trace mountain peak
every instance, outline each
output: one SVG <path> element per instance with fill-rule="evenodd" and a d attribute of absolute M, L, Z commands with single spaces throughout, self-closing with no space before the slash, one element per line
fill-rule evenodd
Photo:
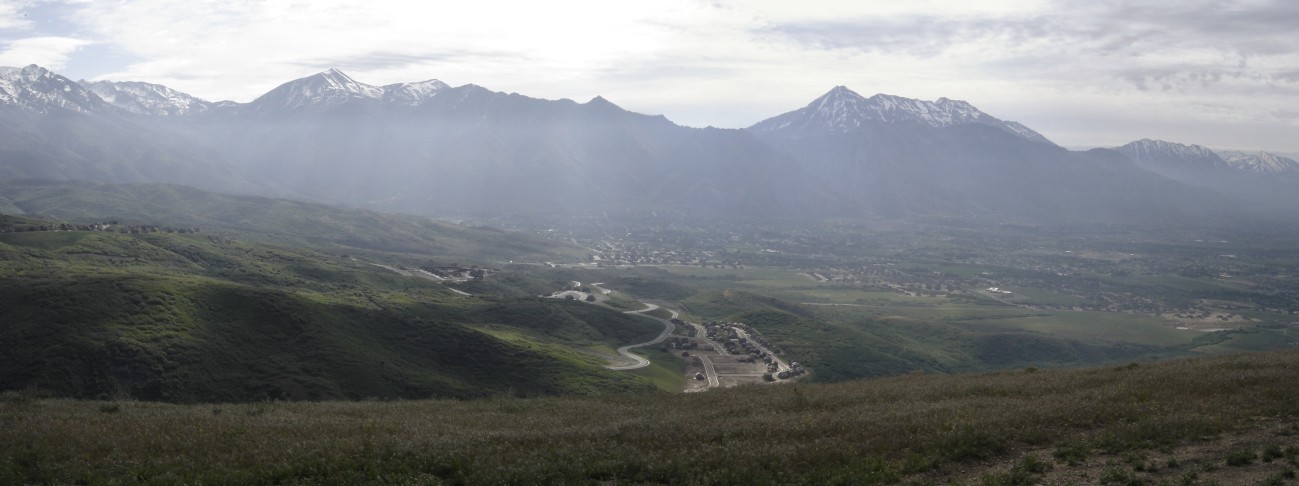
<path fill-rule="evenodd" d="M 28 80 L 32 80 L 44 77 L 50 77 L 54 75 L 52 72 L 35 64 L 31 64 L 24 67 L 0 67 L 0 76 L 11 77 L 21 77 Z"/>
<path fill-rule="evenodd" d="M 844 85 L 837 85 L 830 90 L 820 98 L 850 97 L 853 98 L 863 98 L 862 96 Z"/>
<path fill-rule="evenodd" d="M 790 129 L 824 131 L 845 133 L 859 130 L 871 123 L 917 123 L 934 127 L 943 127 L 966 124 L 982 124 L 996 127 L 1028 140 L 1037 142 L 1050 143 L 1047 139 L 1036 132 L 1018 123 L 1003 121 L 986 114 L 967 102 L 942 98 L 933 102 L 880 93 L 866 98 L 844 86 L 836 86 L 828 92 L 814 100 L 804 108 L 762 121 L 749 128 L 756 131 L 777 131 Z"/>
<path fill-rule="evenodd" d="M 319 73 L 285 83 L 274 89 L 250 103 L 253 111 L 284 110 L 294 110 L 307 106 L 333 106 L 356 100 L 381 100 L 385 94 L 383 88 L 357 82 L 336 67 Z"/>
<path fill-rule="evenodd" d="M 586 103 L 582 104 L 586 108 L 595 110 L 602 113 L 619 113 L 626 112 L 622 108 L 606 99 L 602 96 L 597 95 Z"/>
<path fill-rule="evenodd" d="M 96 95 L 75 82 L 39 66 L 33 64 L 21 68 L 13 67 L 0 67 L 0 105 L 17 105 L 26 109 L 43 113 L 53 109 L 60 109 L 81 112 L 92 112 L 112 108 Z"/>

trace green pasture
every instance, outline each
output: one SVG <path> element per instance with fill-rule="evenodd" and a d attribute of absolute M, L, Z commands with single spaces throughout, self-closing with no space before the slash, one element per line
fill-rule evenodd
<path fill-rule="evenodd" d="M 81 231 L 64 231 L 50 232 L 28 232 L 0 233 L 0 243 L 30 248 L 46 250 L 56 250 L 76 244 L 86 237 L 91 232 Z"/>
<path fill-rule="evenodd" d="M 675 356 L 655 346 L 633 348 L 633 353 L 643 356 L 651 362 L 650 366 L 624 372 L 650 380 L 659 390 L 672 393 L 680 393 L 684 388 L 686 379 L 684 375 L 686 366 L 685 362 L 679 356 Z"/>
<path fill-rule="evenodd" d="M 1153 316 L 1106 312 L 1054 312 L 1049 315 L 1001 319 L 993 321 L 980 321 L 981 324 L 994 324 L 1000 326 L 1033 331 L 1088 341 L 1097 341 L 1170 347 L 1187 345 L 1199 334 L 1194 331 L 1175 329 L 1164 320 Z"/>

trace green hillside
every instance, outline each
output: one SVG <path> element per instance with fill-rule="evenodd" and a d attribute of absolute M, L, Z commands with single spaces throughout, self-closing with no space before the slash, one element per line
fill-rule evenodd
<path fill-rule="evenodd" d="M 159 403 L 45 400 L 22 393 L 5 393 L 0 408 L 0 483 L 427 484 L 645 483 L 698 484 L 962 484 L 1005 485 L 1058 484 L 1294 484 L 1299 455 L 1299 353 L 1293 350 L 1086 369 L 1012 371 L 980 375 L 913 375 L 829 385 L 752 386 L 681 395 L 658 394 L 457 401 L 348 402 L 173 405 Z"/>
<path fill-rule="evenodd" d="M 324 399 L 467 397 L 503 394 L 525 396 L 653 389 L 652 381 L 602 369 L 607 360 L 585 349 L 613 347 L 661 329 L 654 322 L 579 303 L 554 300 L 463 296 L 432 280 L 399 275 L 377 265 L 376 257 L 346 256 L 303 247 L 252 242 L 204 232 L 126 234 L 102 231 L 0 232 L 0 355 L 0 390 L 39 389 L 74 398 L 119 397 L 177 402 Z M 520 340 L 503 337 L 507 333 L 544 336 L 544 340 Z"/>
<path fill-rule="evenodd" d="M 519 233 L 449 224 L 425 218 L 335 207 L 284 199 L 218 194 L 186 186 L 162 184 L 108 184 L 72 181 L 0 181 L 0 209 L 6 201 L 26 214 L 61 221 L 88 222 L 115 220 L 128 225 L 163 225 L 239 232 L 258 241 L 303 245 L 375 250 L 437 256 L 448 259 L 503 260 L 523 260 L 581 254 L 572 249 Z"/>

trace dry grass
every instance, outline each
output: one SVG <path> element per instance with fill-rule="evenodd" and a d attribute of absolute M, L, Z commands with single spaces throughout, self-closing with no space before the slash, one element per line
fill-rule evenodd
<path fill-rule="evenodd" d="M 31 399 L 19 393 L 7 393 L 0 414 L 0 483 L 379 483 L 577 483 L 596 482 L 733 483 L 894 483 L 910 478 L 960 476 L 959 471 L 997 466 L 1030 450 L 1063 450 L 1061 455 L 1040 454 L 1034 457 L 1067 469 L 1071 450 L 1087 458 L 1184 447 L 1257 427 L 1261 418 L 1271 425 L 1295 423 L 1299 416 L 1299 352 L 1289 351 L 1084 370 L 1021 371 L 969 376 L 918 375 L 843 384 L 735 388 L 699 394 L 454 401 L 347 402 L 192 405 L 122 402 L 110 412 L 105 403 Z M 1020 467 L 1029 479 L 1044 469 L 1031 463 Z"/>

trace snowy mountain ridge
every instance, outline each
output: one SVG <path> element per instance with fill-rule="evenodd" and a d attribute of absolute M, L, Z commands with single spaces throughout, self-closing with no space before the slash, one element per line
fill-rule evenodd
<path fill-rule="evenodd" d="M 1224 151 L 1219 153 L 1226 163 L 1236 170 L 1266 174 L 1294 173 L 1299 172 L 1299 161 L 1275 154 L 1264 152 L 1251 153 L 1234 151 Z"/>
<path fill-rule="evenodd" d="M 320 73 L 283 84 L 248 104 L 253 111 L 279 110 L 293 110 L 308 106 L 333 106 L 357 100 L 366 100 L 392 103 L 407 106 L 417 106 L 436 96 L 440 91 L 450 87 L 441 81 L 433 80 L 411 83 L 398 83 L 380 87 L 358 82 L 338 69 L 330 69 Z"/>
<path fill-rule="evenodd" d="M 120 82 L 102 81 L 90 82 L 83 80 L 79 83 L 108 103 L 132 113 L 144 115 L 179 116 L 202 113 L 212 109 L 216 104 L 161 85 L 141 82 Z"/>
<path fill-rule="evenodd" d="M 827 130 L 841 133 L 855 131 L 870 122 L 903 123 L 919 123 L 937 128 L 967 124 L 982 124 L 999 128 L 1022 138 L 1037 142 L 1052 143 L 1042 135 L 1019 123 L 1000 120 L 985 113 L 965 101 L 940 98 L 933 102 L 878 93 L 868 99 L 844 86 L 837 86 L 803 108 L 765 120 L 748 128 L 759 133 L 791 129 Z"/>
<path fill-rule="evenodd" d="M 1197 170 L 1212 170 L 1264 174 L 1275 174 L 1299 172 L 1299 163 L 1292 159 L 1265 152 L 1248 153 L 1244 152 L 1226 151 L 1219 153 L 1200 145 L 1190 145 L 1151 139 L 1142 139 L 1114 148 L 1140 166 L 1150 169 Z"/>
<path fill-rule="evenodd" d="M 35 65 L 29 65 L 21 68 L 11 67 L 0 67 L 0 105 L 11 105 L 40 113 L 47 113 L 51 110 L 66 110 L 84 113 L 91 113 L 113 108 L 99 97 L 71 80 Z"/>
<path fill-rule="evenodd" d="M 1213 151 L 1203 146 L 1192 144 L 1184 144 L 1146 138 L 1132 142 L 1115 149 L 1127 154 L 1138 163 L 1159 159 L 1166 159 L 1173 158 L 1187 160 L 1195 160 L 1219 166 L 1223 165 L 1221 158 Z"/>
<path fill-rule="evenodd" d="M 440 90 L 451 88 L 445 83 L 436 79 L 419 82 L 390 84 L 383 86 L 383 98 L 385 102 L 407 106 L 417 106 L 437 95 Z"/>

